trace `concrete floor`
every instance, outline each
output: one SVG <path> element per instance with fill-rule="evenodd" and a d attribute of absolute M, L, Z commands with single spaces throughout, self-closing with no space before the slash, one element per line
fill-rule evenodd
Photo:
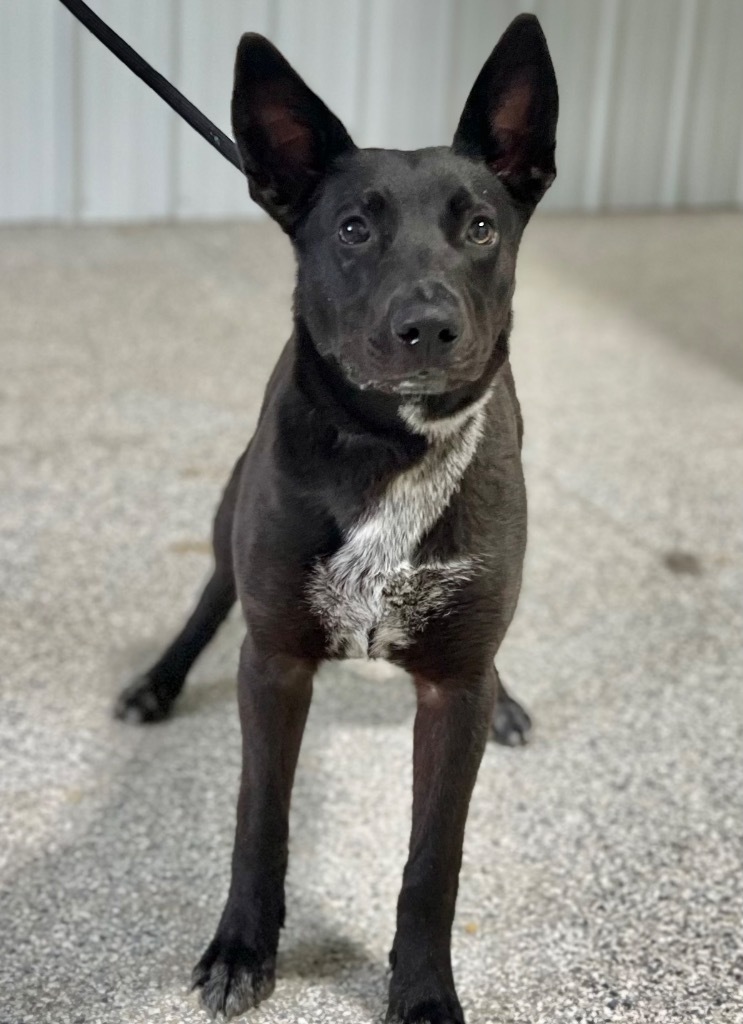
<path fill-rule="evenodd" d="M 532 745 L 524 750 L 488 749 L 473 800 L 454 935 L 455 972 L 469 1024 L 743 1022 L 743 219 L 738 215 L 535 219 L 524 246 L 517 290 L 514 365 L 525 414 L 531 530 L 523 600 L 500 659 L 501 672 L 537 721 Z M 171 637 L 209 568 L 209 522 L 220 488 L 252 428 L 263 383 L 288 328 L 291 275 L 288 246 L 272 225 L 0 231 L 0 1021 L 4 1024 L 195 1024 L 204 1018 L 187 989 L 190 968 L 212 934 L 226 891 L 240 757 L 233 680 L 241 627 L 234 618 L 202 660 L 172 722 L 141 730 L 111 720 L 114 693 Z M 408 826 L 412 700 L 404 679 L 383 665 L 346 664 L 325 671 L 317 688 L 295 792 L 287 920 L 275 996 L 251 1018 L 260 1024 L 379 1021 L 384 1010 L 385 970 Z"/>

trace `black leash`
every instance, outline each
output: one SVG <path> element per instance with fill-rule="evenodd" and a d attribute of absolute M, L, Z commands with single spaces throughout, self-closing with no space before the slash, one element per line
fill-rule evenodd
<path fill-rule="evenodd" d="M 216 126 L 177 89 L 148 63 L 81 0 L 59 0 L 63 5 L 105 46 L 154 91 L 181 117 L 242 173 L 242 169 L 235 143 Z"/>

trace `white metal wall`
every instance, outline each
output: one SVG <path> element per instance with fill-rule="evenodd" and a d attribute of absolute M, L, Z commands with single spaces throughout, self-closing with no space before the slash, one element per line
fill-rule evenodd
<path fill-rule="evenodd" d="M 242 30 L 267 33 L 344 121 L 358 144 L 408 148 L 448 142 L 475 74 L 509 20 L 522 9 L 538 13 L 550 43 L 561 92 L 557 181 L 546 202 L 558 209 L 743 205 L 743 0 L 330 0 L 89 0 L 96 11 L 227 131 L 233 55 Z M 56 0 L 0 0 L 0 222 L 59 219 L 83 221 L 241 216 L 253 213 L 240 176 L 78 25 Z"/>

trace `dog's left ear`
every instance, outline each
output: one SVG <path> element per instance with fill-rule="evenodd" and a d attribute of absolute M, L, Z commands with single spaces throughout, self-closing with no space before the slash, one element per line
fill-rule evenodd
<path fill-rule="evenodd" d="M 291 233 L 321 179 L 337 156 L 355 147 L 343 125 L 301 78 L 275 47 L 266 38 L 249 32 L 241 38 L 237 51 L 232 102 L 232 124 L 242 164 L 248 179 L 250 194 L 287 232 Z"/>
<path fill-rule="evenodd" d="M 555 136 L 558 113 L 558 92 L 554 70 L 544 35 L 536 16 L 523 13 L 511 23 L 483 67 L 466 102 L 452 145 L 455 151 L 475 159 L 484 160 L 501 179 L 515 199 L 533 208 L 555 178 Z"/>

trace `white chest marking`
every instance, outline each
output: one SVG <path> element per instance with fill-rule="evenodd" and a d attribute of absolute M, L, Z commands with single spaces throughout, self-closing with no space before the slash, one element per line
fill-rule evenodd
<path fill-rule="evenodd" d="M 445 563 L 411 564 L 419 542 L 443 514 L 474 455 L 483 430 L 487 394 L 467 410 L 467 415 L 429 424 L 422 420 L 413 406 L 403 410 L 403 417 L 414 430 L 427 435 L 430 445 L 421 462 L 396 477 L 374 505 L 365 511 L 346 536 L 343 544 L 332 557 L 316 566 L 309 582 L 308 595 L 312 606 L 327 630 L 331 653 L 348 657 L 386 657 L 391 646 L 404 647 L 423 626 L 429 613 L 445 607 L 455 588 L 472 577 L 473 561 L 462 558 Z"/>

